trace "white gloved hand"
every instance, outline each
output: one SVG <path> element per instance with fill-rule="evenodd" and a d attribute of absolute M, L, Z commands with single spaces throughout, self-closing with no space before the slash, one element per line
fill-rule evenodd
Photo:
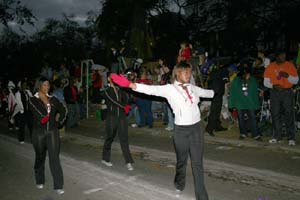
<path fill-rule="evenodd" d="M 13 117 L 9 119 L 10 123 L 13 124 L 15 123 L 15 121 Z"/>

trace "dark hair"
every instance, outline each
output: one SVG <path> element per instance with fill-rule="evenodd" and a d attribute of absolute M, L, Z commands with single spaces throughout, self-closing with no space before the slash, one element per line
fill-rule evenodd
<path fill-rule="evenodd" d="M 60 88 L 62 86 L 62 82 L 61 79 L 56 79 L 54 82 L 54 84 L 56 88 Z"/>
<path fill-rule="evenodd" d="M 256 52 L 264 54 L 265 55 L 267 53 L 265 49 L 260 49 Z"/>
<path fill-rule="evenodd" d="M 164 66 L 168 66 L 167 60 L 164 58 L 160 58 L 158 59 L 162 61 Z"/>
<path fill-rule="evenodd" d="M 238 76 L 241 78 L 246 74 L 250 73 L 251 75 L 251 68 L 249 67 L 242 67 L 239 69 Z"/>
<path fill-rule="evenodd" d="M 106 74 L 107 77 L 111 77 L 109 76 L 113 73 L 110 71 L 109 70 Z"/>
<path fill-rule="evenodd" d="M 47 77 L 41 76 L 43 77 L 38 78 L 35 85 L 35 91 L 39 91 L 39 89 L 42 84 L 47 81 L 50 82 L 49 79 L 45 78 Z"/>
<path fill-rule="evenodd" d="M 285 50 L 281 49 L 276 49 L 275 51 L 275 55 L 276 57 L 282 54 L 286 54 Z"/>
<path fill-rule="evenodd" d="M 38 81 L 41 85 L 42 83 L 47 81 L 50 82 L 48 78 L 47 80 L 47 78 L 42 76 L 42 77 L 39 78 Z"/>
<path fill-rule="evenodd" d="M 257 60 L 262 63 L 263 63 L 263 59 L 259 57 L 257 57 L 256 60 Z"/>
<path fill-rule="evenodd" d="M 148 71 L 147 67 L 143 67 L 141 68 L 140 69 L 138 74 L 138 78 L 142 78 L 141 77 L 145 72 L 147 75 Z"/>

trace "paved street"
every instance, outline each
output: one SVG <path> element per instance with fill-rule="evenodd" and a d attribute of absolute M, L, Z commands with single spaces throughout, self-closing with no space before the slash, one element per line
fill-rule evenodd
<path fill-rule="evenodd" d="M 170 200 L 175 198 L 172 192 L 169 188 L 165 188 L 160 185 L 156 185 L 144 180 L 142 174 L 128 173 L 123 170 L 110 170 L 101 166 L 85 161 L 74 159 L 69 156 L 63 155 L 61 159 L 63 165 L 65 178 L 65 187 L 66 193 L 61 197 L 64 199 L 115 199 L 115 200 L 122 199 L 166 199 Z M 49 167 L 46 168 L 47 174 L 47 181 L 46 188 L 42 190 L 35 189 L 34 178 L 32 172 L 33 161 L 34 155 L 31 146 L 28 144 L 20 146 L 9 138 L 1 137 L 0 143 L 1 147 L 1 188 L 6 189 L 1 192 L 1 200 L 16 199 L 49 199 L 47 200 L 59 198 L 52 189 L 52 181 L 49 172 Z M 184 195 L 181 199 L 192 199 L 188 195 Z"/>
<path fill-rule="evenodd" d="M 35 188 L 33 173 L 33 166 L 34 154 L 31 144 L 20 145 L 15 138 L 17 133 L 6 130 L 5 123 L 0 123 L 1 130 L 0 139 L 0 175 L 1 199 L 7 200 L 24 199 L 50 200 L 55 199 L 77 200 L 110 199 L 114 200 L 123 199 L 194 199 L 190 167 L 187 173 L 187 187 L 179 198 L 175 197 L 174 189 L 172 183 L 174 172 L 175 157 L 171 145 L 170 138 L 166 133 L 163 137 L 148 133 L 146 129 L 142 136 L 140 129 L 133 133 L 135 129 L 130 132 L 131 148 L 135 162 L 133 172 L 128 172 L 125 167 L 118 143 L 113 146 L 112 159 L 114 165 L 111 169 L 100 164 L 102 145 L 103 130 L 100 126 L 93 130 L 86 127 L 93 127 L 93 120 L 82 122 L 81 127 L 69 130 L 63 139 L 61 161 L 63 166 L 66 192 L 63 196 L 59 196 L 52 190 L 52 182 L 47 161 L 46 166 L 47 181 L 46 186 L 42 191 Z M 254 200 L 258 199 L 279 200 L 287 199 L 296 200 L 300 198 L 300 188 L 299 167 L 299 154 L 295 151 L 287 149 L 262 147 L 249 147 L 245 146 L 238 148 L 233 144 L 213 142 L 207 138 L 205 157 L 206 184 L 211 200 Z M 268 164 L 269 158 L 273 153 L 282 164 Z M 235 161 L 240 157 L 242 161 Z M 257 159 L 253 162 L 255 155 Z M 223 160 L 219 158 L 223 155 Z M 156 129 L 151 131 L 160 131 Z M 289 169 L 288 173 L 285 168 Z"/>

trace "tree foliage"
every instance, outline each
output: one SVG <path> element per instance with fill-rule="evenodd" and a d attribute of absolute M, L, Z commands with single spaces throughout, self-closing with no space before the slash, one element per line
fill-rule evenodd
<path fill-rule="evenodd" d="M 89 49 L 92 45 L 91 46 L 93 32 L 90 28 L 86 28 L 80 27 L 78 23 L 70 20 L 68 16 L 64 16 L 64 20 L 48 19 L 46 22 L 46 24 L 43 29 L 39 32 L 32 36 L 32 38 L 35 43 L 38 50 L 44 54 L 40 57 L 45 62 L 52 64 L 57 64 L 57 66 L 59 62 L 64 62 L 72 60 L 81 61 L 79 60 L 85 59 L 90 56 L 89 53 L 90 53 Z M 46 47 L 48 49 L 42 49 Z"/>
<path fill-rule="evenodd" d="M 153 40 L 151 27 L 149 25 L 149 19 L 151 15 L 150 13 L 152 9 L 157 9 L 158 0 L 143 0 L 139 1 L 129 0 L 106 0 L 103 4 L 103 8 L 102 12 L 97 21 L 98 34 L 103 39 L 105 43 L 108 47 L 112 45 L 116 46 L 121 39 L 126 39 L 131 47 L 138 49 L 138 56 L 145 58 L 148 58 L 152 56 L 151 48 L 152 40 Z"/>
<path fill-rule="evenodd" d="M 196 40 L 211 41 L 217 32 L 220 34 L 220 40 L 219 42 L 222 47 L 231 51 L 238 51 L 259 45 L 263 48 L 275 48 L 281 46 L 288 45 L 288 40 L 292 40 L 290 33 L 295 32 L 299 32 L 299 26 L 296 26 L 298 19 L 297 13 L 300 8 L 300 1 L 298 0 L 287 1 L 271 0 L 260 1 L 260 0 L 203 0 L 201 1 L 188 1 L 196 7 L 197 7 L 189 18 L 189 25 L 192 29 Z M 208 45 L 213 45 L 210 41 Z M 230 39 L 234 37 L 234 41 Z"/>
<path fill-rule="evenodd" d="M 21 36 L 15 33 L 8 28 L 2 33 L 0 40 L 0 47 L 1 55 L 3 55 L 3 59 L 1 59 L 1 65 L 11 68 L 16 72 L 30 76 L 36 76 L 42 67 L 46 65 L 56 68 L 63 62 L 70 66 L 74 65 L 74 63 L 80 63 L 81 60 L 91 58 L 93 49 L 92 48 L 93 31 L 92 27 L 80 27 L 78 23 L 71 20 L 67 15 L 62 20 L 52 19 L 47 20 L 44 27 L 38 32 L 29 37 Z"/>
<path fill-rule="evenodd" d="M 28 23 L 32 25 L 33 25 L 33 21 L 35 18 L 30 9 L 29 9 L 23 5 L 22 5 L 20 0 L 1 0 L 0 3 L 0 23 L 5 26 L 7 27 L 9 22 L 15 21 L 17 24 L 23 25 L 24 23 Z"/>
<path fill-rule="evenodd" d="M 21 5 L 20 1 L 14 0 L 2 0 L 0 4 L 0 24 L 6 26 L 0 37 L 0 53 L 1 65 L 12 71 L 32 74 L 36 73 L 46 64 L 52 67 L 58 66 L 60 62 L 78 62 L 83 59 L 91 58 L 100 64 L 105 64 L 106 55 L 102 52 L 105 46 L 107 50 L 112 46 L 118 47 L 121 40 L 126 40 L 127 49 L 137 49 L 137 56 L 146 59 L 162 57 L 174 62 L 179 48 L 179 43 L 184 40 L 188 40 L 194 44 L 199 41 L 201 46 L 210 48 L 214 52 L 223 48 L 223 55 L 228 55 L 233 51 L 241 52 L 251 47 L 261 46 L 265 48 L 286 47 L 291 47 L 299 41 L 300 27 L 298 23 L 298 12 L 300 8 L 300 0 L 281 1 L 277 0 L 149 0 L 103 0 L 102 13 L 89 12 L 85 28 L 81 26 L 76 22 L 72 21 L 72 17 L 64 15 L 63 20 L 51 19 L 47 20 L 43 29 L 29 37 L 19 35 L 11 31 L 8 25 L 11 20 L 21 24 L 27 22 L 31 23 L 34 18 L 29 9 Z M 174 12 L 170 10 L 171 5 L 177 5 L 178 9 Z M 182 14 L 186 13 L 188 17 Z"/>

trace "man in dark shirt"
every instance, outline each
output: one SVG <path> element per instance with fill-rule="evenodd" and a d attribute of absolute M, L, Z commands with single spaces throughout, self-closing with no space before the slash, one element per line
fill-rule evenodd
<path fill-rule="evenodd" d="M 205 130 L 209 133 L 210 136 L 215 136 L 213 131 L 222 131 L 227 130 L 227 129 L 221 126 L 220 115 L 222 107 L 223 96 L 225 91 L 225 84 L 228 80 L 228 71 L 226 66 L 221 64 L 218 68 L 210 72 L 209 77 L 210 75 L 209 88 L 213 90 L 214 90 L 215 94 L 212 100 L 210 109 L 210 113 L 208 119 L 208 123 Z"/>
<path fill-rule="evenodd" d="M 74 85 L 74 80 L 71 78 L 70 78 L 68 86 L 64 88 L 64 96 L 67 106 L 68 112 L 68 116 L 66 124 L 67 129 L 68 128 L 73 128 L 78 126 L 78 123 L 80 119 L 80 114 L 78 102 L 78 93 L 77 89 Z"/>

